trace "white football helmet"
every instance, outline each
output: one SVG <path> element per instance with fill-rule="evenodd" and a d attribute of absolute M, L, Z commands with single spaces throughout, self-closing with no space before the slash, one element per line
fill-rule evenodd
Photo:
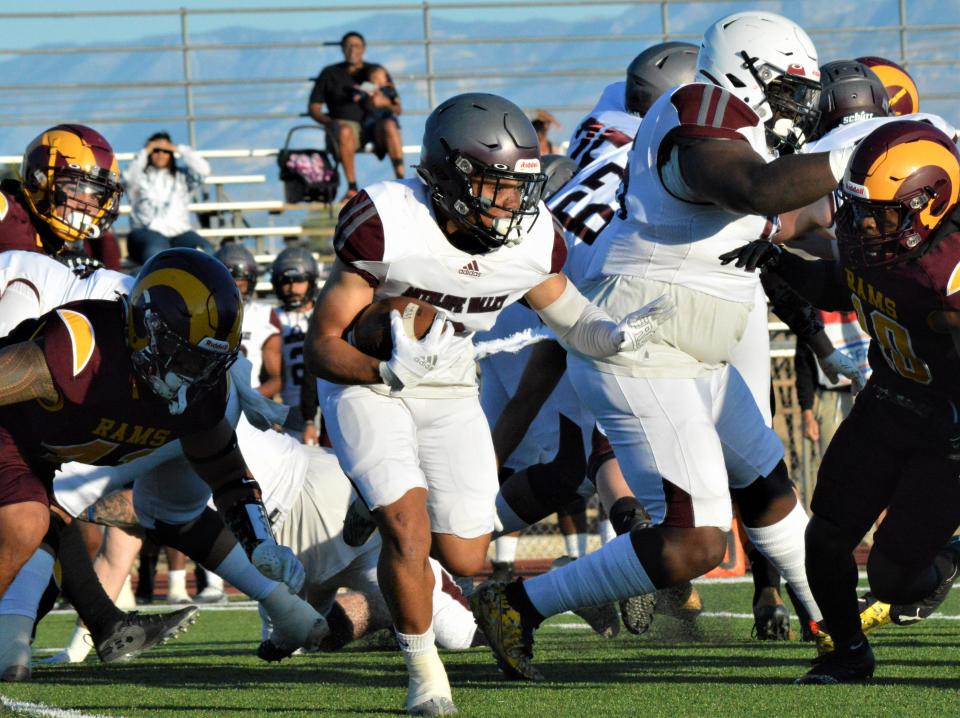
<path fill-rule="evenodd" d="M 798 149 L 810 135 L 817 123 L 820 86 L 820 73 L 816 49 L 806 32 L 791 20 L 769 12 L 749 11 L 729 15 L 714 23 L 704 34 L 696 65 L 697 80 L 714 84 L 726 89 L 742 100 L 755 111 L 766 126 L 768 144 L 772 149 L 789 151 Z"/>

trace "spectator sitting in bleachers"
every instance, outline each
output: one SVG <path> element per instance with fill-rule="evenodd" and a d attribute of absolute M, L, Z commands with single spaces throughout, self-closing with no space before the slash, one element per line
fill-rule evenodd
<path fill-rule="evenodd" d="M 130 259 L 139 264 L 145 263 L 149 258 L 163 250 L 173 247 L 193 247 L 208 253 L 214 252 L 212 245 L 191 228 L 189 205 L 194 191 L 210 172 L 210 164 L 187 145 L 173 145 L 169 133 L 157 132 L 150 137 L 145 146 L 133 159 L 124 173 L 125 186 L 131 202 L 131 230 L 127 240 L 127 251 Z M 175 153 L 182 159 L 184 166 L 177 165 Z"/>
<path fill-rule="evenodd" d="M 397 179 L 404 176 L 402 143 L 397 117 L 402 111 L 401 103 L 388 72 L 380 65 L 364 62 L 365 40 L 358 32 L 347 32 L 340 41 L 345 61 L 324 67 L 317 79 L 310 96 L 308 111 L 311 117 L 326 128 L 329 146 L 342 164 L 348 184 L 345 200 L 357 194 L 355 158 L 357 152 L 362 151 L 366 144 L 372 142 L 374 154 L 380 159 L 389 154 Z M 322 112 L 326 103 L 327 113 Z"/>

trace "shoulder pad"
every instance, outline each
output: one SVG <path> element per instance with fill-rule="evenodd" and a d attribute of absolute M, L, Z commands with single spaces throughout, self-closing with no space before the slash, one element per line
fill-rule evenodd
<path fill-rule="evenodd" d="M 71 356 L 73 377 L 78 376 L 88 364 L 93 355 L 96 344 L 94 328 L 90 320 L 85 314 L 70 309 L 62 308 L 55 311 L 65 325 L 71 344 L 72 352 Z"/>
<path fill-rule="evenodd" d="M 681 125 L 699 127 L 716 130 L 736 131 L 742 128 L 755 126 L 759 121 L 758 115 L 741 100 L 728 91 L 715 85 L 702 83 L 692 83 L 679 88 L 671 95 L 670 102 L 676 109 Z"/>

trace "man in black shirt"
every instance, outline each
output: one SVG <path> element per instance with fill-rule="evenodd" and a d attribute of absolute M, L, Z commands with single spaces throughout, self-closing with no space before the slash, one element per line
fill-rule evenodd
<path fill-rule="evenodd" d="M 374 152 L 380 160 L 389 154 L 397 179 L 404 176 L 402 142 L 396 117 L 403 109 L 388 72 L 380 65 L 364 62 L 365 41 L 362 35 L 352 31 L 345 34 L 340 42 L 345 61 L 325 67 L 317 79 L 310 97 L 308 110 L 311 117 L 327 128 L 328 135 L 338 146 L 336 151 L 343 166 L 348 183 L 347 200 L 357 193 L 355 155 L 369 142 L 373 142 Z M 326 103 L 327 113 L 322 112 Z"/>

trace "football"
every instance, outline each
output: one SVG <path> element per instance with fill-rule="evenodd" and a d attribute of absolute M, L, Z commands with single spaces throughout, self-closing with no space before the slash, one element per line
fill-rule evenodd
<path fill-rule="evenodd" d="M 365 354 L 383 360 L 390 359 L 393 349 L 390 321 L 390 312 L 395 309 L 400 313 L 407 335 L 413 338 L 422 339 L 430 328 L 436 314 L 433 306 L 421 300 L 407 297 L 391 297 L 368 305 L 355 318 L 349 335 L 352 345 Z"/>

